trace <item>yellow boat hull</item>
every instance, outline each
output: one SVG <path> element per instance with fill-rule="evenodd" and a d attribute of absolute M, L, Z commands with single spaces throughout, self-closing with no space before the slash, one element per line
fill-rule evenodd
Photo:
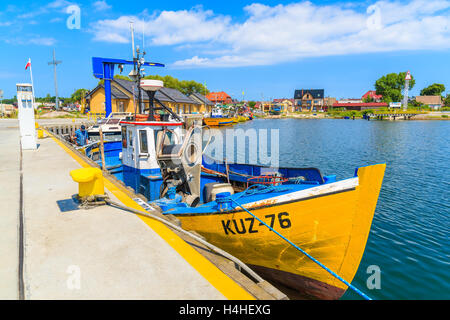
<path fill-rule="evenodd" d="M 228 126 L 233 124 L 233 119 L 229 118 L 204 118 L 203 120 L 205 125 L 212 126 Z"/>
<path fill-rule="evenodd" d="M 253 214 L 270 225 L 276 230 L 349 282 L 353 280 L 364 252 L 385 170 L 385 163 L 359 168 L 355 186 L 339 192 L 324 193 L 299 200 L 279 202 L 267 200 L 264 204 L 246 206 Z M 258 222 L 242 209 L 226 213 L 218 212 L 198 215 L 186 214 L 177 215 L 185 230 L 194 230 L 203 236 L 210 242 L 242 260 L 267 280 L 273 283 L 292 298 L 339 299 L 348 287 L 322 268 Z"/>

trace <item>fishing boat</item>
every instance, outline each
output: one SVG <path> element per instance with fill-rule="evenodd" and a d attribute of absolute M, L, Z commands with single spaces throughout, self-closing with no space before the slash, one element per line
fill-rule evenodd
<path fill-rule="evenodd" d="M 232 125 L 234 121 L 233 118 L 228 117 L 224 115 L 221 107 L 219 106 L 215 106 L 211 112 L 210 116 L 203 119 L 204 124 L 208 126 L 216 127 L 221 126 L 227 126 Z"/>
<path fill-rule="evenodd" d="M 201 143 L 201 129 L 192 127 L 183 137 L 181 122 L 166 123 L 162 122 L 137 123 L 124 121 L 123 152 L 123 181 L 162 209 L 163 213 L 174 215 L 181 221 L 183 229 L 196 231 L 212 243 L 237 257 L 292 298 L 327 299 L 337 299 L 345 293 L 347 286 L 300 253 L 255 218 L 264 221 L 276 231 L 284 235 L 350 283 L 355 275 L 364 252 L 385 169 L 384 164 L 357 168 L 354 177 L 338 181 L 335 176 L 323 176 L 317 168 L 274 168 L 244 164 L 228 164 L 213 160 L 202 154 Z M 243 209 L 250 210 L 254 217 Z"/>
<path fill-rule="evenodd" d="M 248 118 L 242 115 L 239 115 L 238 118 L 238 122 L 245 122 L 249 120 Z"/>
<path fill-rule="evenodd" d="M 212 243 L 238 258 L 293 299 L 339 299 L 348 287 L 298 251 L 260 222 L 265 222 L 276 231 L 283 235 L 350 283 L 355 275 L 364 252 L 385 170 L 385 163 L 357 168 L 353 177 L 337 181 L 334 175 L 323 176 L 317 168 L 273 168 L 248 164 L 226 163 L 202 155 L 200 128 L 192 128 L 183 136 L 183 122 L 137 122 L 132 120 L 123 122 L 122 157 L 122 172 L 115 171 L 116 176 L 161 209 L 163 213 L 177 216 L 185 230 L 194 230 Z M 244 208 L 250 211 L 254 216 L 250 215 Z M 117 162 L 110 160 L 111 165 Z"/>
<path fill-rule="evenodd" d="M 227 126 L 232 125 L 234 121 L 233 118 L 204 118 L 203 120 L 205 124 L 206 125 L 214 127 L 223 126 Z"/>
<path fill-rule="evenodd" d="M 188 134 L 184 142 L 176 147 L 165 144 L 166 139 L 160 138 L 156 157 L 160 167 L 163 183 L 160 199 L 153 202 L 163 209 L 163 213 L 177 216 L 185 230 L 194 230 L 209 241 L 237 257 L 292 298 L 327 299 L 338 299 L 345 293 L 347 286 L 297 250 L 262 223 L 269 225 L 350 283 L 355 275 L 364 252 L 385 170 L 385 163 L 357 168 L 354 177 L 337 181 L 335 176 L 322 176 L 319 170 L 314 168 L 273 168 L 242 164 L 225 164 L 218 161 L 212 161 L 183 162 L 182 157 L 193 159 L 191 146 L 194 140 Z M 178 149 L 178 157 L 163 151 Z M 176 166 L 174 159 L 178 159 L 181 165 Z M 195 174 L 190 171 L 196 167 Z M 182 177 L 191 177 L 189 181 Z"/>
<path fill-rule="evenodd" d="M 168 108 L 158 101 L 171 116 L 164 119 L 154 117 L 153 95 L 163 84 L 161 80 L 142 80 L 138 77 L 138 85 L 148 92 L 151 102 L 148 109 L 138 106 L 140 116 L 131 115 L 121 122 L 121 141 L 111 142 L 109 156 L 121 159 L 122 167 L 117 177 L 134 190 L 146 197 L 148 201 L 160 208 L 163 214 L 177 217 L 185 230 L 194 230 L 208 241 L 240 259 L 267 280 L 277 286 L 292 299 L 338 299 L 344 294 L 356 273 L 365 249 L 385 170 L 385 164 L 376 164 L 357 168 L 353 177 L 337 181 L 335 174 L 323 176 L 318 168 L 279 168 L 247 164 L 231 163 L 205 156 L 207 145 L 203 147 L 203 127 L 194 124 L 187 129 L 184 122 Z M 123 150 L 117 155 L 117 146 Z M 150 113 L 143 117 L 145 109 Z M 137 66 L 137 75 L 141 74 Z"/>

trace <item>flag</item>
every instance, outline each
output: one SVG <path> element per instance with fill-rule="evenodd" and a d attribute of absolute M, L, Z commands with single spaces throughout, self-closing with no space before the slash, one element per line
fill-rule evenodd
<path fill-rule="evenodd" d="M 29 59 L 25 67 L 25 71 L 28 67 L 31 67 L 31 59 Z"/>

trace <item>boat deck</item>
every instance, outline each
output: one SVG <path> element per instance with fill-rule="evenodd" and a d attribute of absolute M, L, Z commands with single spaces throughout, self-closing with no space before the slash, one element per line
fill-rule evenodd
<path fill-rule="evenodd" d="M 69 149 L 52 137 L 38 140 L 39 148 L 34 151 L 20 151 L 18 120 L 0 120 L 0 158 L 2 165 L 0 172 L 0 193 L 1 231 L 0 253 L 2 260 L 0 271 L 0 299 L 254 299 L 256 295 L 235 279 L 214 264 L 175 233 L 159 222 L 131 214 L 116 208 L 102 206 L 87 210 L 75 209 L 71 197 L 78 192 L 78 185 L 70 177 L 69 172 L 83 165 Z M 106 191 L 113 201 L 136 206 L 133 200 L 105 179 Z M 267 293 L 259 297 L 271 298 Z"/>

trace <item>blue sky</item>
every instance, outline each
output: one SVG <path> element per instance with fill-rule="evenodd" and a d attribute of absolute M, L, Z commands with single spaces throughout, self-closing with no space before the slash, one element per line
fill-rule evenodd
<path fill-rule="evenodd" d="M 165 63 L 167 68 L 146 69 L 148 74 L 172 75 L 180 79 L 191 79 L 204 83 L 213 91 L 225 91 L 239 99 L 245 91 L 245 99 L 291 98 L 296 88 L 324 88 L 326 95 L 341 98 L 359 97 L 373 86 L 376 79 L 386 73 L 410 70 L 417 82 L 411 94 L 416 95 L 422 88 L 435 82 L 443 83 L 450 92 L 450 0 L 376 1 L 212 1 L 125 1 L 121 0 L 87 1 L 52 0 L 48 1 L 21 1 L 3 0 L 0 5 L 0 87 L 8 98 L 15 95 L 15 83 L 29 81 L 29 74 L 24 68 L 29 56 L 32 60 L 36 96 L 54 94 L 52 67 L 48 65 L 54 48 L 58 59 L 64 62 L 58 66 L 58 84 L 60 95 L 68 96 L 77 88 L 94 88 L 97 81 L 92 75 L 91 57 L 131 58 L 129 21 L 134 20 L 137 44 L 142 45 L 142 30 L 144 30 L 147 60 Z M 67 9 L 80 7 L 80 28 L 69 29 L 66 23 L 74 21 Z"/>

